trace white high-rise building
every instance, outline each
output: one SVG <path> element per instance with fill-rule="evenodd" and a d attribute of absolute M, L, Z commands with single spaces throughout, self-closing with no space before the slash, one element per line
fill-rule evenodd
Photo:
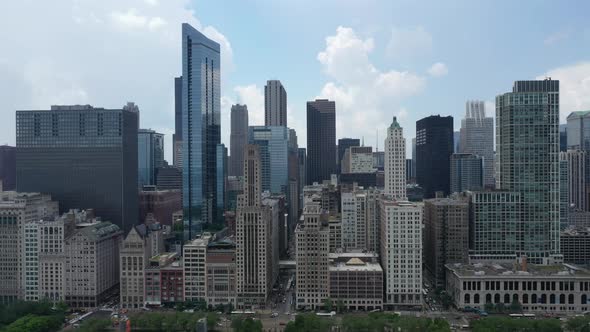
<path fill-rule="evenodd" d="M 367 195 L 364 191 L 358 190 L 351 192 L 343 192 L 341 196 L 341 238 L 343 250 L 360 249 L 366 249 L 367 220 Z"/>
<path fill-rule="evenodd" d="M 485 110 L 485 105 L 483 101 L 467 101 L 465 118 L 461 122 L 459 152 L 477 155 L 483 158 L 483 185 L 489 187 L 494 187 L 494 119 L 491 117 L 486 117 Z"/>
<path fill-rule="evenodd" d="M 280 126 L 287 127 L 287 94 L 282 84 L 279 80 L 268 80 L 265 89 L 265 126 Z"/>
<path fill-rule="evenodd" d="M 184 287 L 184 297 L 185 301 L 191 301 L 206 300 L 206 261 L 207 247 L 212 236 L 206 234 L 184 245 L 183 250 Z"/>
<path fill-rule="evenodd" d="M 381 262 L 385 276 L 385 296 L 383 302 L 385 306 L 420 306 L 422 302 L 422 228 L 423 204 L 419 203 L 397 201 L 386 199 L 380 201 L 380 214 L 381 226 L 380 254 Z"/>
<path fill-rule="evenodd" d="M 405 168 L 406 158 L 406 142 L 403 136 L 403 129 L 397 121 L 397 117 L 393 117 L 393 120 L 387 131 L 387 137 L 385 140 L 385 163 L 384 167 L 385 185 L 385 194 L 395 200 L 406 200 L 406 172 Z"/>

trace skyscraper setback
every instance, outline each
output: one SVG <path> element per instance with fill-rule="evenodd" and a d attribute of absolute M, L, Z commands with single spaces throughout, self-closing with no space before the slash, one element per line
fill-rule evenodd
<path fill-rule="evenodd" d="M 60 203 L 60 211 L 65 212 L 71 209 L 83 209 L 92 207 L 98 216 L 117 225 L 126 233 L 138 220 L 138 125 L 139 111 L 137 106 L 130 102 L 122 109 L 112 109 L 96 108 L 89 105 L 52 106 L 50 111 L 16 111 L 17 131 L 17 192 L 40 192 L 49 194 Z"/>
<path fill-rule="evenodd" d="M 324 99 L 319 99 L 307 102 L 307 184 L 320 183 L 324 180 L 330 180 L 331 174 L 335 174 L 336 168 L 336 109 L 335 102 Z"/>
<path fill-rule="evenodd" d="M 211 223 L 218 219 L 215 215 L 217 210 L 217 146 L 220 142 L 220 48 L 219 44 L 208 38 L 185 22 L 182 26 L 182 125 L 183 193 L 183 214 L 185 225 L 185 236 L 191 238 L 200 230 L 203 223 Z"/>
<path fill-rule="evenodd" d="M 248 141 L 248 112 L 247 105 L 236 104 L 231 106 L 231 123 L 230 146 L 230 162 L 229 175 L 234 176 L 243 176 L 244 148 Z"/>
<path fill-rule="evenodd" d="M 280 126 L 287 127 L 287 94 L 282 84 L 279 80 L 268 80 L 265 89 L 265 126 Z"/>
<path fill-rule="evenodd" d="M 483 101 L 468 101 L 466 104 L 466 113 L 464 118 L 461 123 L 459 151 L 457 152 L 474 154 L 483 158 L 483 185 L 489 187 L 494 187 L 494 154 L 493 133 L 494 121 L 492 117 L 486 117 L 485 112 L 485 105 Z"/>

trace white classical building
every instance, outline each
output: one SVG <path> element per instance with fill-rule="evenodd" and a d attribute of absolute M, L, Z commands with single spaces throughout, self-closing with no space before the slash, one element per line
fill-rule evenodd
<path fill-rule="evenodd" d="M 403 136 L 403 130 L 397 121 L 395 116 L 392 123 L 387 130 L 387 137 L 385 140 L 385 159 L 384 172 L 385 188 L 384 192 L 391 198 L 397 200 L 406 200 L 406 142 Z"/>

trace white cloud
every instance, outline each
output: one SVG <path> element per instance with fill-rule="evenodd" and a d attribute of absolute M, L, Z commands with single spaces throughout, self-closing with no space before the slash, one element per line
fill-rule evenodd
<path fill-rule="evenodd" d="M 377 131 L 381 132 L 379 145 L 383 147 L 385 128 L 390 124 L 393 115 L 399 116 L 400 120 L 409 120 L 409 112 L 399 105 L 404 99 L 416 95 L 422 91 L 426 81 L 424 77 L 408 71 L 397 71 L 392 69 L 384 71 L 377 68 L 370 60 L 369 54 L 374 50 L 373 38 L 361 39 L 352 28 L 338 27 L 334 36 L 326 37 L 326 48 L 318 54 L 318 59 L 324 72 L 330 79 L 323 87 L 318 98 L 326 98 L 336 101 L 336 125 L 337 137 L 365 137 L 368 144 L 373 145 Z M 414 123 L 407 121 L 404 125 L 413 132 Z"/>
<path fill-rule="evenodd" d="M 100 107 L 120 107 L 128 101 L 133 101 L 140 106 L 142 128 L 157 128 L 167 134 L 174 126 L 174 76 L 181 75 L 181 23 L 189 23 L 220 44 L 221 50 L 222 86 L 227 80 L 228 74 L 233 68 L 233 53 L 230 41 L 215 27 L 204 25 L 195 17 L 191 0 L 113 0 L 91 1 L 65 0 L 54 2 L 36 2 L 24 1 L 0 2 L 0 20 L 8 29 L 0 29 L 0 38 L 3 42 L 2 60 L 0 64 L 0 91 L 6 92 L 0 100 L 0 142 L 11 144 L 15 143 L 14 111 L 18 109 L 48 109 L 51 104 L 87 103 Z M 171 159 L 171 135 L 166 135 L 166 158 Z M 229 122 L 224 118 L 223 126 L 229 129 Z M 34 40 L 34 43 L 23 43 L 22 40 Z M 221 91 L 233 93 L 231 89 L 226 88 Z"/>
<path fill-rule="evenodd" d="M 569 29 L 564 29 L 566 30 L 562 30 L 554 32 L 547 36 L 544 40 L 544 44 L 548 46 L 553 45 L 561 41 L 565 40 L 569 38 L 573 30 Z"/>
<path fill-rule="evenodd" d="M 560 81 L 560 119 L 561 123 L 565 123 L 568 115 L 573 111 L 590 110 L 590 61 L 586 61 L 549 70 L 535 79 L 543 79 L 547 77 Z"/>
<path fill-rule="evenodd" d="M 418 26 L 414 27 L 404 28 L 396 27 L 392 28 L 390 39 L 386 47 L 386 54 L 393 58 L 407 58 L 430 53 L 432 49 L 433 41 L 431 34 L 422 26 Z"/>
<path fill-rule="evenodd" d="M 246 104 L 248 108 L 249 125 L 264 125 L 265 120 L 264 117 L 264 93 L 260 87 L 255 84 L 243 86 L 238 86 L 233 89 L 237 94 L 237 99 L 236 103 L 242 104 Z"/>
<path fill-rule="evenodd" d="M 447 66 L 444 63 L 438 62 L 434 64 L 428 69 L 428 73 L 432 76 L 435 77 L 439 77 L 444 76 L 448 74 L 448 70 Z"/>

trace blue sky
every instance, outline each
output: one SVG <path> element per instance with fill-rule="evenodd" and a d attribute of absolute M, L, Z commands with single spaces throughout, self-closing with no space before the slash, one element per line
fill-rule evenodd
<path fill-rule="evenodd" d="M 229 107 L 236 102 L 248 103 L 252 125 L 263 122 L 263 87 L 267 79 L 280 79 L 288 90 L 289 126 L 297 129 L 300 146 L 305 147 L 305 102 L 321 96 L 337 101 L 337 137 L 364 137 L 367 145 L 375 145 L 375 133 L 379 130 L 381 148 L 385 128 L 394 115 L 398 116 L 409 141 L 414 135 L 415 121 L 430 114 L 453 115 L 458 130 L 466 99 L 487 100 L 488 113 L 493 115 L 493 100 L 496 95 L 510 90 L 514 80 L 540 78 L 548 75 L 561 81 L 562 120 L 571 111 L 590 108 L 590 27 L 587 22 L 590 5 L 587 1 L 310 1 L 262 1 L 115 0 L 93 1 L 64 0 L 59 2 L 27 1 L 8 1 L 0 3 L 0 20 L 7 25 L 0 33 L 4 46 L 0 58 L 0 143 L 14 144 L 14 109 L 47 108 L 52 104 L 90 103 L 96 106 L 120 107 L 127 101 L 135 101 L 141 109 L 141 127 L 150 127 L 165 133 L 169 144 L 173 127 L 173 77 L 181 71 L 180 52 L 180 23 L 188 22 L 222 44 L 222 138 L 229 144 Z"/>

